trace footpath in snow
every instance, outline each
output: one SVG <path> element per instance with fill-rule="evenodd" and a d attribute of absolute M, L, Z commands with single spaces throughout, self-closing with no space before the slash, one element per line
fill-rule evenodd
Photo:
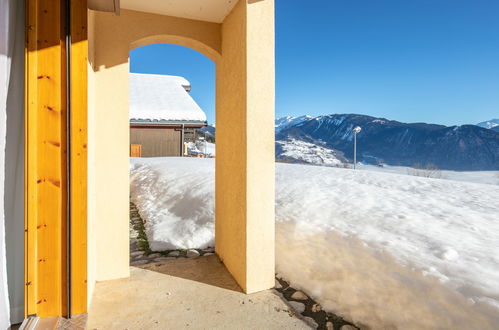
<path fill-rule="evenodd" d="M 276 265 L 278 273 L 294 287 L 305 291 L 328 309 L 360 325 L 364 324 L 375 329 L 499 329 L 499 186 L 423 178 L 397 174 L 303 165 L 276 164 Z M 131 195 L 146 223 L 146 232 L 152 250 L 203 248 L 214 245 L 214 160 L 189 158 L 131 159 Z"/>

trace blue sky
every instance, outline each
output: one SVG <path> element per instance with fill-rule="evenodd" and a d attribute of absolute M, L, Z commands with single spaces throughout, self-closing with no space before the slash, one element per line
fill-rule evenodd
<path fill-rule="evenodd" d="M 429 122 L 450 125 L 473 123 L 499 117 L 499 0 L 323 0 L 319 1 L 287 0 L 276 0 L 276 116 L 309 114 L 314 115 L 334 113 L 358 113 L 408 122 Z M 131 72 L 183 75 L 191 81 L 193 97 L 207 113 L 210 124 L 215 121 L 215 68 L 211 60 L 193 50 L 173 45 L 150 45 L 131 52 Z"/>

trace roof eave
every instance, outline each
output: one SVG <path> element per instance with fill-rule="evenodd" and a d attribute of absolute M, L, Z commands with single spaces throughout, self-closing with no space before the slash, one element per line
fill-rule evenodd
<path fill-rule="evenodd" d="M 207 121 L 191 120 L 145 120 L 131 119 L 129 124 L 140 125 L 140 124 L 147 125 L 207 125 Z"/>

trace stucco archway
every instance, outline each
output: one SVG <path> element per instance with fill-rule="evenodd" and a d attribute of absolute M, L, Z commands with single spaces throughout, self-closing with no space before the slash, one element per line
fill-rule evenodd
<path fill-rule="evenodd" d="M 189 48 L 198 52 L 204 55 L 212 60 L 215 64 L 220 59 L 221 55 L 218 50 L 212 48 L 208 45 L 198 40 L 179 36 L 169 35 L 152 35 L 135 41 L 130 44 L 130 50 L 153 44 L 170 44 L 182 46 Z"/>
<path fill-rule="evenodd" d="M 128 156 L 129 140 L 128 117 L 128 92 L 129 50 L 151 43 L 167 43 L 185 46 L 200 52 L 216 62 L 217 159 L 216 165 L 216 252 L 245 292 L 254 292 L 272 287 L 274 282 L 274 135 L 273 127 L 274 109 L 274 70 L 273 1 L 248 2 L 240 0 L 222 24 L 205 22 L 125 10 L 118 16 L 106 13 L 92 12 L 90 17 L 89 58 L 93 69 L 89 74 L 89 143 L 89 172 L 89 227 L 96 227 L 95 233 L 89 233 L 89 282 L 129 276 L 128 259 L 128 222 L 122 219 L 128 219 L 129 188 L 128 183 Z M 108 130 L 112 122 L 113 130 Z"/>

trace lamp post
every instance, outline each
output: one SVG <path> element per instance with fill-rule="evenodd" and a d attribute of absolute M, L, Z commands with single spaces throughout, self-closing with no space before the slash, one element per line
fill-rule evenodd
<path fill-rule="evenodd" d="M 357 150 L 356 143 L 357 145 L 356 140 L 357 134 L 361 131 L 361 127 L 360 126 L 356 126 L 353 130 L 354 136 L 354 171 L 356 168 L 356 161 L 357 163 L 356 156 Z"/>

